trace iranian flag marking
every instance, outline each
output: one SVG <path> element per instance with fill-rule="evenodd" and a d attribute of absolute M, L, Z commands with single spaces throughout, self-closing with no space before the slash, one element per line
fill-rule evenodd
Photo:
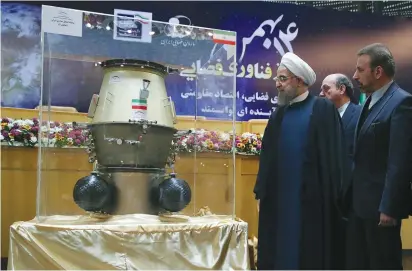
<path fill-rule="evenodd" d="M 132 99 L 132 109 L 141 110 L 147 110 L 147 100 L 137 99 Z"/>
<path fill-rule="evenodd" d="M 231 45 L 235 45 L 236 43 L 236 33 L 227 31 L 215 30 L 213 30 L 213 41 L 216 43 L 226 44 Z"/>

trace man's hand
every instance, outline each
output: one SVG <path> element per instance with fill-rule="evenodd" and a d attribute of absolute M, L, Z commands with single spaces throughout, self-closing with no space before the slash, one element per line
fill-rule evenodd
<path fill-rule="evenodd" d="M 397 220 L 383 213 L 381 213 L 380 216 L 380 221 L 378 225 L 381 226 L 385 227 L 392 226 L 396 226 L 397 224 Z"/>
<path fill-rule="evenodd" d="M 259 214 L 260 208 L 260 199 L 258 199 L 257 202 L 257 210 Z"/>

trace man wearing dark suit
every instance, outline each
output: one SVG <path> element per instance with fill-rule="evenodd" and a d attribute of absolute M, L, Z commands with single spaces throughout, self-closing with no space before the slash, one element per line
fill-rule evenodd
<path fill-rule="evenodd" d="M 326 77 L 323 81 L 321 87 L 321 91 L 319 96 L 327 98 L 333 102 L 337 109 L 341 117 L 345 135 L 345 139 L 348 149 L 348 153 L 352 162 L 353 158 L 353 151 L 355 131 L 356 126 L 361 110 L 361 106 L 354 103 L 354 90 L 353 85 L 350 79 L 346 76 L 342 74 L 331 74 Z"/>
<path fill-rule="evenodd" d="M 343 74 L 331 74 L 324 78 L 321 86 L 321 90 L 319 96 L 328 98 L 336 107 L 340 115 L 344 132 L 345 142 L 347 147 L 348 163 L 349 179 L 353 165 L 353 151 L 355 131 L 356 126 L 359 116 L 362 107 L 354 103 L 354 88 L 350 79 Z M 341 234 L 338 241 L 342 241 L 343 245 L 345 243 L 347 222 L 346 222 L 343 217 L 338 226 Z M 348 206 L 341 203 L 340 209 L 346 214 L 347 212 Z M 343 201 L 343 203 L 349 202 L 349 200 Z M 346 253 L 344 247 L 342 253 Z M 345 266 L 343 262 L 341 266 Z M 344 254 L 342 258 L 344 259 Z"/>
<path fill-rule="evenodd" d="M 388 48 L 381 44 L 372 44 L 365 47 L 358 52 L 357 66 L 353 78 L 359 83 L 361 91 L 369 95 L 362 109 L 355 132 L 354 159 L 354 166 L 352 182 L 344 185 L 344 193 L 352 193 L 351 207 L 348 218 L 347 237 L 346 265 L 347 269 L 403 269 L 402 262 L 402 247 L 400 233 L 402 219 L 406 219 L 411 212 L 412 198 L 410 183 L 412 179 L 412 96 L 397 85 L 393 80 L 395 73 L 395 65 L 393 57 Z"/>

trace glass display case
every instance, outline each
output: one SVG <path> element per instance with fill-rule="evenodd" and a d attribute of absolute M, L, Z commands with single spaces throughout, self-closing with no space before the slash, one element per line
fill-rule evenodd
<path fill-rule="evenodd" d="M 117 10 L 114 15 L 103 14 L 46 6 L 42 8 L 42 77 L 38 163 L 37 220 L 52 216 L 92 215 L 103 216 L 130 214 L 181 214 L 187 216 L 195 216 L 205 212 L 234 218 L 235 204 L 235 146 L 236 124 L 235 120 L 236 78 L 236 32 L 226 31 L 178 24 L 174 19 L 168 23 L 153 21 L 150 13 Z"/>

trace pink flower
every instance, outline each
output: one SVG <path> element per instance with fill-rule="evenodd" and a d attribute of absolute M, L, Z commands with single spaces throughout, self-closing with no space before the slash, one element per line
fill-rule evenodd
<path fill-rule="evenodd" d="M 22 133 L 18 130 L 14 129 L 13 128 L 10 132 L 11 135 L 15 137 L 20 135 Z"/>

